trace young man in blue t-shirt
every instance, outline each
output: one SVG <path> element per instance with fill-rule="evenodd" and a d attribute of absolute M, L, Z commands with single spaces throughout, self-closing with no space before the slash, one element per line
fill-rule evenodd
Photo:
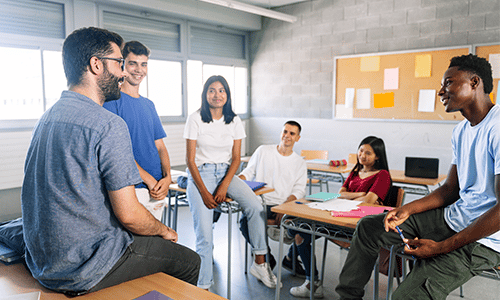
<path fill-rule="evenodd" d="M 168 151 L 163 141 L 166 134 L 152 101 L 139 95 L 139 86 L 147 74 L 150 50 L 138 41 L 130 41 L 125 44 L 122 51 L 125 62 L 125 69 L 127 76 L 121 87 L 121 99 L 103 104 L 105 108 L 123 118 L 127 124 L 132 142 L 134 157 L 143 183 L 136 185 L 136 193 L 139 200 L 156 218 L 160 220 L 171 181 L 170 163 Z"/>

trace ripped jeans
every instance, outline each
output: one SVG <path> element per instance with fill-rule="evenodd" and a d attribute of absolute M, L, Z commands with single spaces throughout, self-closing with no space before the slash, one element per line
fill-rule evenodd
<path fill-rule="evenodd" d="M 474 242 L 457 249 L 449 253 L 429 258 L 417 260 L 414 268 L 393 295 L 393 300 L 406 299 L 446 299 L 448 294 L 484 270 L 488 270 L 500 264 L 500 253 L 493 250 L 481 244 Z M 402 244 L 401 238 L 396 232 L 385 232 L 383 222 L 385 214 L 366 216 L 359 221 L 352 240 L 351 246 L 339 279 L 339 284 L 336 288 L 336 292 L 344 299 L 361 299 L 364 294 L 364 287 L 369 280 L 381 246 L 385 245 Z M 456 232 L 449 228 L 444 218 L 444 207 L 410 216 L 400 227 L 406 238 L 411 239 L 416 237 L 441 241 L 453 236 Z"/>

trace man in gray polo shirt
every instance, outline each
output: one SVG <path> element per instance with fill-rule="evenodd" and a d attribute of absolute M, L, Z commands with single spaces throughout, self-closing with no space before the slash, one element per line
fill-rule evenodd
<path fill-rule="evenodd" d="M 118 99 L 120 95 L 120 84 L 125 76 L 121 51 L 122 39 L 118 34 L 97 28 L 82 28 L 69 35 L 63 44 L 63 62 L 69 89 L 63 92 L 59 101 L 43 115 L 35 127 L 25 163 L 25 176 L 22 189 L 22 205 L 27 265 L 34 277 L 45 287 L 72 295 L 84 294 L 152 273 L 163 272 L 196 285 L 199 271 L 200 259 L 195 252 L 177 243 L 177 233 L 154 218 L 137 200 L 134 185 L 142 182 L 135 164 L 126 123 L 121 118 L 102 108 L 104 102 Z"/>

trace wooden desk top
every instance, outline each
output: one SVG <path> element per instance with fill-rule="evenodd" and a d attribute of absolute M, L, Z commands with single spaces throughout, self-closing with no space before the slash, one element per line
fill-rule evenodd
<path fill-rule="evenodd" d="M 40 285 L 31 275 L 29 271 L 25 268 L 23 264 L 19 263 L 14 265 L 6 266 L 0 263 L 0 296 L 9 296 L 33 292 L 41 292 L 40 300 L 47 300 L 73 299 L 94 300 L 100 299 L 113 300 L 131 300 L 143 295 L 153 290 L 155 290 L 174 299 L 181 299 L 196 300 L 200 299 L 215 300 L 226 299 L 163 273 L 158 273 L 133 280 L 92 293 L 74 298 L 67 297 L 63 294 L 49 290 Z"/>
<path fill-rule="evenodd" d="M 432 186 L 436 185 L 441 182 L 447 178 L 447 175 L 443 174 L 439 174 L 438 178 L 433 179 L 431 178 L 408 177 L 404 176 L 404 171 L 400 170 L 390 170 L 390 174 L 393 181 L 394 182 L 403 183 Z"/>
<path fill-rule="evenodd" d="M 340 166 L 336 167 L 327 165 L 328 164 L 313 163 L 307 162 L 307 169 L 311 171 L 319 171 L 333 173 L 340 173 L 338 174 L 344 173 L 348 173 L 354 168 L 354 164 L 348 164 L 344 166 Z"/>
<path fill-rule="evenodd" d="M 332 217 L 330 212 L 328 211 L 310 208 L 310 207 L 304 204 L 298 204 L 295 202 L 307 203 L 311 203 L 304 199 L 288 202 L 271 208 L 272 212 L 290 215 L 324 223 L 337 225 L 350 228 L 355 228 L 357 223 L 360 218 L 336 217 Z"/>

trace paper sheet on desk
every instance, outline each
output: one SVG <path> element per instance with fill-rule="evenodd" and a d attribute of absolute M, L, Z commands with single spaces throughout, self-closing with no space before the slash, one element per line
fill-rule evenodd
<path fill-rule="evenodd" d="M 346 212 L 359 208 L 356 206 L 362 202 L 362 201 L 349 200 L 343 199 L 335 199 L 323 202 L 318 202 L 308 203 L 307 205 L 312 208 L 317 209 L 332 211 L 341 211 Z"/>

